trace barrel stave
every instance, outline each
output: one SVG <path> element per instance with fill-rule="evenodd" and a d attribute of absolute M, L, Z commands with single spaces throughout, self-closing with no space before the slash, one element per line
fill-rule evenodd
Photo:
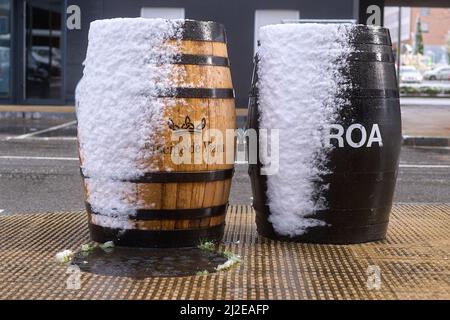
<path fill-rule="evenodd" d="M 368 137 L 374 123 L 378 125 L 382 138 L 382 146 L 376 143 L 369 147 L 365 145 L 355 148 L 346 143 L 344 134 L 344 145 L 339 147 L 337 139 L 329 140 L 333 146 L 327 157 L 326 172 L 319 176 L 315 190 L 321 190 L 327 186 L 320 194 L 326 203 L 326 209 L 318 210 L 305 217 L 319 219 L 325 222 L 326 226 L 308 228 L 307 232 L 302 235 L 291 238 L 277 234 L 268 220 L 270 215 L 267 196 L 267 176 L 261 176 L 261 163 L 249 166 L 257 228 L 260 234 L 269 238 L 293 241 L 323 243 L 357 243 L 382 239 L 386 234 L 393 197 L 398 167 L 398 160 L 401 144 L 401 124 L 397 82 L 389 33 L 387 29 L 358 26 L 355 33 L 349 36 L 355 51 L 348 58 L 347 67 L 340 72 L 350 80 L 352 86 L 343 94 L 350 101 L 339 110 L 336 122 L 344 128 L 356 123 L 364 127 Z M 248 128 L 259 129 L 258 95 L 255 89 L 249 99 L 249 109 Z M 254 89 L 258 79 L 257 59 L 252 83 Z M 356 130 L 351 136 L 354 141 L 361 141 L 361 134 Z M 311 196 L 313 201 L 319 201 L 319 194 Z"/>
<path fill-rule="evenodd" d="M 173 75 L 180 74 L 174 79 L 174 90 L 161 98 L 165 106 L 165 123 L 162 129 L 154 133 L 163 137 L 164 144 L 145 146 L 155 151 L 153 156 L 137 160 L 138 166 L 148 173 L 161 173 L 155 181 L 148 177 L 140 181 L 127 181 L 117 182 L 132 184 L 135 194 L 126 196 L 129 206 L 136 209 L 137 215 L 129 217 L 130 229 L 122 230 L 96 225 L 92 218 L 102 212 L 94 212 L 89 203 L 89 189 L 87 181 L 90 177 L 85 177 L 85 192 L 86 206 L 89 216 L 91 236 L 93 240 L 101 242 L 113 240 L 119 245 L 151 247 L 196 246 L 200 239 L 217 241 L 223 236 L 226 209 L 231 185 L 231 176 L 206 179 L 209 173 L 233 168 L 233 164 L 219 163 L 206 163 L 201 158 L 201 163 L 181 164 L 173 163 L 171 153 L 178 141 L 171 141 L 172 134 L 183 127 L 190 128 L 195 124 L 195 131 L 187 133 L 193 141 L 194 136 L 208 129 L 217 129 L 225 138 L 226 129 L 235 129 L 236 123 L 233 87 L 229 65 L 225 32 L 223 26 L 217 23 L 185 20 L 182 39 L 165 41 L 179 53 L 179 59 L 173 63 Z M 173 181 L 170 175 L 181 173 L 179 181 Z M 184 173 L 190 173 L 188 181 L 182 181 Z M 159 181 L 164 175 L 170 179 L 166 181 Z M 199 173 L 197 179 L 191 175 Z"/>

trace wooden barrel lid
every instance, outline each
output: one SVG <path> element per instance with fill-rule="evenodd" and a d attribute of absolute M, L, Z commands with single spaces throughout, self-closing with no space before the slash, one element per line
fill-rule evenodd
<path fill-rule="evenodd" d="M 219 23 L 211 21 L 203 21 L 189 20 L 185 20 L 182 29 L 182 35 L 181 40 L 207 41 L 220 42 L 227 43 L 226 38 L 225 29 L 223 25 Z"/>

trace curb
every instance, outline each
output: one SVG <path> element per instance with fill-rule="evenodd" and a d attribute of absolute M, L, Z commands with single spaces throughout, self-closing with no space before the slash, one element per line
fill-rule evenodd
<path fill-rule="evenodd" d="M 450 96 L 449 94 L 431 95 L 424 94 L 422 95 L 404 95 L 400 94 L 400 99 L 403 98 L 429 98 L 446 99 L 450 98 Z"/>
<path fill-rule="evenodd" d="M 422 146 L 431 147 L 450 147 L 450 137 L 434 137 L 414 136 L 403 136 L 402 141 L 402 145 L 416 147 L 414 146 L 419 146 L 424 147 Z"/>
<path fill-rule="evenodd" d="M 18 113 L 29 112 L 52 113 L 75 113 L 75 107 L 71 105 L 0 105 L 0 112 L 9 112 Z"/>

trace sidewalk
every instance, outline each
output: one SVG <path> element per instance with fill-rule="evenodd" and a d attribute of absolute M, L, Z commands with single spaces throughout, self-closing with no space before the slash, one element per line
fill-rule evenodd
<path fill-rule="evenodd" d="M 450 284 L 448 280 L 450 268 L 448 235 L 450 231 L 450 206 L 426 204 L 396 204 L 393 208 L 386 240 L 356 245 L 320 245 L 269 240 L 258 235 L 256 231 L 255 214 L 250 206 L 229 206 L 224 239 L 219 245 L 219 252 L 229 251 L 241 256 L 241 262 L 230 270 L 197 275 L 154 277 L 129 276 L 131 265 L 144 262 L 149 268 L 156 268 L 164 272 L 173 272 L 182 268 L 182 263 L 166 269 L 148 254 L 132 261 L 120 260 L 87 258 L 76 274 L 69 269 L 70 265 L 58 265 L 54 260 L 55 253 L 64 249 L 70 249 L 77 252 L 82 244 L 90 243 L 86 216 L 84 211 L 0 216 L 0 231 L 3 237 L 0 258 L 3 263 L 0 275 L 0 297 L 4 299 L 223 299 L 444 299 L 450 299 Z M 75 280 L 68 275 L 79 275 L 79 290 L 68 288 L 68 279 Z M 380 273 L 382 282 L 375 282 L 374 266 Z M 178 260 L 167 251 L 166 260 L 171 259 L 174 263 Z"/>
<path fill-rule="evenodd" d="M 424 146 L 429 146 L 450 147 L 450 98 L 417 98 L 401 97 L 402 129 L 405 145 Z M 244 123 L 247 112 L 247 108 L 237 108 L 238 124 Z"/>
<path fill-rule="evenodd" d="M 402 129 L 405 145 L 420 146 L 429 146 L 450 147 L 450 99 L 446 98 L 401 98 Z"/>
<path fill-rule="evenodd" d="M 409 145 L 438 146 L 445 147 L 450 146 L 450 98 L 413 98 L 401 97 L 402 127 L 404 139 L 404 144 Z M 25 134 L 35 131 L 46 130 L 44 129 L 65 124 L 69 120 L 75 120 L 73 114 L 74 110 L 74 106 L 64 106 L 0 105 L 0 135 L 7 136 L 20 133 Z M 237 108 L 237 126 L 241 128 L 246 126 L 247 108 Z M 32 115 L 38 115 L 38 117 L 11 117 L 7 114 L 11 112 Z M 72 130 L 60 130 L 54 134 L 60 135 L 69 134 L 75 136 L 75 131 L 70 128 Z"/>
<path fill-rule="evenodd" d="M 438 98 L 417 97 L 401 97 L 400 100 L 402 106 L 435 106 L 450 107 L 450 98 L 442 98 L 436 97 Z"/>

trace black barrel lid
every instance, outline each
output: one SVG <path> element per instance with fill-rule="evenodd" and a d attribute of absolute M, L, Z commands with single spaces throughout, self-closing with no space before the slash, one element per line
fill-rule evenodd
<path fill-rule="evenodd" d="M 357 44 L 364 44 L 387 45 L 391 46 L 391 40 L 390 36 L 389 29 L 381 27 L 376 26 L 360 25 L 351 26 L 350 39 L 351 42 Z"/>
<path fill-rule="evenodd" d="M 226 38 L 225 29 L 223 25 L 219 23 L 211 21 L 203 21 L 189 20 L 185 20 L 183 28 L 182 39 L 185 40 L 210 41 L 226 43 Z"/>

